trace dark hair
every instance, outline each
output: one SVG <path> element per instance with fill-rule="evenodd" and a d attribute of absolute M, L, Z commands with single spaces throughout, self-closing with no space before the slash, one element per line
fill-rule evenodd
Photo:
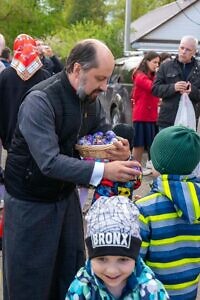
<path fill-rule="evenodd" d="M 147 66 L 147 61 L 149 61 L 154 60 L 152 59 L 159 57 L 160 59 L 160 55 L 156 52 L 154 51 L 151 51 L 147 52 L 137 68 L 133 71 L 133 77 L 136 72 L 140 71 L 146 74 L 147 76 L 149 72 L 148 64 Z"/>
<path fill-rule="evenodd" d="M 9 59 L 9 57 L 11 53 L 11 49 L 8 47 L 4 47 L 6 48 L 2 49 L 1 57 L 5 59 Z"/>
<path fill-rule="evenodd" d="M 130 149 L 131 151 L 134 145 L 134 129 L 132 125 L 124 123 L 120 123 L 116 124 L 113 128 L 113 132 L 114 131 L 116 135 L 124 138 L 128 140 L 129 142 Z"/>
<path fill-rule="evenodd" d="M 66 69 L 67 73 L 71 73 L 73 70 L 74 65 L 75 63 L 79 63 L 81 65 L 84 70 L 89 70 L 89 69 L 98 67 L 97 53 L 95 45 L 93 41 L 89 40 L 85 40 L 81 42 L 80 42 L 77 44 L 75 46 L 71 51 L 66 61 Z"/>
<path fill-rule="evenodd" d="M 167 59 L 172 59 L 172 55 L 170 53 L 166 52 L 162 52 L 160 55 L 160 63 L 161 63 Z"/>

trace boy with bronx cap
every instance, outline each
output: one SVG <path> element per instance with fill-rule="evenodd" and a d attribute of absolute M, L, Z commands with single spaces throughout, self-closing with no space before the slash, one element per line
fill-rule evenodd
<path fill-rule="evenodd" d="M 154 181 L 149 195 L 135 202 L 140 212 L 140 224 L 142 240 L 141 255 L 146 263 L 154 272 L 156 276 L 164 285 L 169 294 L 171 300 L 196 300 L 198 284 L 200 276 L 200 179 L 198 179 L 191 173 L 200 161 L 200 137 L 194 130 L 181 126 L 172 126 L 160 131 L 155 138 L 150 150 L 152 162 L 155 170 L 161 174 Z"/>
<path fill-rule="evenodd" d="M 83 299 L 98 300 L 103 299 L 107 300 L 122 299 L 147 299 L 151 300 L 158 299 L 169 299 L 167 294 L 162 284 L 157 280 L 150 268 L 146 266 L 140 257 L 139 252 L 141 244 L 141 238 L 139 232 L 139 224 L 138 219 L 139 213 L 137 208 L 127 197 L 119 196 L 106 197 L 102 196 L 91 207 L 86 217 L 87 224 L 86 243 L 89 258 L 86 262 L 85 267 L 81 268 L 69 288 L 66 298 L 66 300 L 73 299 Z"/>

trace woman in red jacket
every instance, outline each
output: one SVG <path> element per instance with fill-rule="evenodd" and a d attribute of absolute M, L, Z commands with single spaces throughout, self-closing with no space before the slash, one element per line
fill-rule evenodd
<path fill-rule="evenodd" d="M 159 98 L 154 96 L 151 91 L 156 70 L 159 66 L 160 62 L 160 58 L 159 54 L 153 51 L 151 51 L 146 54 L 141 62 L 137 68 L 133 72 L 132 78 L 133 80 L 133 87 L 131 95 L 131 99 L 133 103 L 132 119 L 135 132 L 134 135 L 134 140 L 133 157 L 141 163 L 144 150 L 145 148 L 149 154 L 149 150 L 155 136 L 157 132 L 157 125 L 156 125 L 158 114 L 158 108 Z"/>

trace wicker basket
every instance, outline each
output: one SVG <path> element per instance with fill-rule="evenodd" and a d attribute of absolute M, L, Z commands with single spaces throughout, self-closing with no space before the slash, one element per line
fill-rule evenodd
<path fill-rule="evenodd" d="M 99 145 L 80 145 L 76 144 L 75 148 L 79 151 L 80 156 L 84 158 L 86 157 L 104 159 L 108 158 L 108 155 L 105 150 L 112 149 L 110 150 L 115 149 L 115 146 L 113 144 Z"/>

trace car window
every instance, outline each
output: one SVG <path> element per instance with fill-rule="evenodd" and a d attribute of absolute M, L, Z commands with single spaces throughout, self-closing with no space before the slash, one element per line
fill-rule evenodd
<path fill-rule="evenodd" d="M 109 81 L 110 84 L 118 83 L 127 84 L 132 84 L 132 72 L 135 67 L 139 64 L 143 57 L 141 56 L 134 56 L 130 57 L 123 57 L 115 60 L 115 67 L 113 72 Z"/>
<path fill-rule="evenodd" d="M 116 83 L 132 83 L 131 76 L 132 78 L 132 70 L 127 70 L 123 67 L 125 66 L 115 66 L 114 70 L 110 78 L 109 83 L 113 84 Z"/>
<path fill-rule="evenodd" d="M 122 71 L 123 76 L 122 74 L 123 77 L 123 83 L 132 83 L 132 70 L 128 70 L 125 69 L 123 70 Z"/>
<path fill-rule="evenodd" d="M 110 84 L 118 83 L 121 82 L 120 73 L 118 73 L 118 72 L 114 70 L 110 78 L 109 83 Z"/>

